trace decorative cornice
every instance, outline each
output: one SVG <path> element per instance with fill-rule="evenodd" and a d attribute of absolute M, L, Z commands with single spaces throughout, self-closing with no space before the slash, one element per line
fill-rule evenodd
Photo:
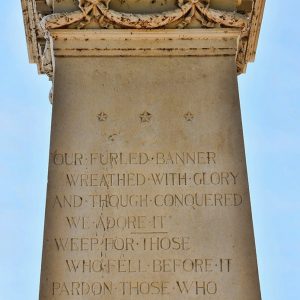
<path fill-rule="evenodd" d="M 45 30 L 63 28 L 75 24 L 76 28 L 84 28 L 93 21 L 98 24 L 98 28 L 118 28 L 151 29 L 167 27 L 172 24 L 178 28 L 187 28 L 193 20 L 198 23 L 196 28 L 211 28 L 223 26 L 226 27 L 247 28 L 249 20 L 247 16 L 234 12 L 225 12 L 212 9 L 206 4 L 206 0 L 189 0 L 184 2 L 184 0 L 179 0 L 178 5 L 178 9 L 155 14 L 146 14 L 120 13 L 109 8 L 109 1 L 101 0 L 80 0 L 79 10 L 69 13 L 58 13 L 47 16 L 42 19 L 42 25 Z"/>
<path fill-rule="evenodd" d="M 249 62 L 253 62 L 255 59 L 259 36 L 262 23 L 263 15 L 265 4 L 265 0 L 256 0 L 253 6 L 253 11 L 252 9 L 250 24 L 251 24 L 249 32 L 248 44 L 246 53 L 245 57 L 245 61 Z"/>
<path fill-rule="evenodd" d="M 78 10 L 72 12 L 58 13 L 53 13 L 49 7 L 45 10 L 46 0 L 21 0 L 22 4 L 30 62 L 37 63 L 39 72 L 47 74 L 51 79 L 53 75 L 53 57 L 51 41 L 51 31 L 59 29 L 77 30 L 80 29 L 94 30 L 97 28 L 102 29 L 149 29 L 153 30 L 164 29 L 176 30 L 185 28 L 192 31 L 196 28 L 208 29 L 215 28 L 238 28 L 240 33 L 238 49 L 236 55 L 238 73 L 245 72 L 247 63 L 254 60 L 262 17 L 265 0 L 254 0 L 252 12 L 243 14 L 235 12 L 222 11 L 210 8 L 209 4 L 210 0 L 178 0 L 178 8 L 173 10 L 154 14 L 137 14 L 120 12 L 110 9 L 109 0 L 78 0 Z M 43 11 L 39 9 L 43 4 Z"/>

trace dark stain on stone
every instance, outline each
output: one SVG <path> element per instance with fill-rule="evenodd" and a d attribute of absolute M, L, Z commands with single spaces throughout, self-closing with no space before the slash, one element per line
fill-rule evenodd
<path fill-rule="evenodd" d="M 112 134 L 108 136 L 108 140 L 112 142 L 114 142 L 117 136 L 117 134 Z"/>

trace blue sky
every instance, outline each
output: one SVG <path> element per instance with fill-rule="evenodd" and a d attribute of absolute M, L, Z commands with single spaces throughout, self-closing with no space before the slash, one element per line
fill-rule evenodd
<path fill-rule="evenodd" d="M 290 0 L 288 5 L 283 5 L 281 0 L 273 0 L 267 2 L 256 61 L 248 67 L 247 74 L 240 76 L 239 81 L 247 160 L 261 284 L 263 300 L 299 300 L 300 268 L 300 111 L 299 99 L 300 91 L 300 64 L 299 60 L 300 46 L 299 22 L 300 0 Z M 31 300 L 38 299 L 38 292 L 47 173 L 51 112 L 48 95 L 51 86 L 46 76 L 38 76 L 35 65 L 29 65 L 25 40 L 21 8 L 18 0 L 2 2 L 1 8 L 3 12 L 0 22 L 0 149 L 0 232 L 1 236 L 0 251 L 0 299 L 11 300 Z"/>

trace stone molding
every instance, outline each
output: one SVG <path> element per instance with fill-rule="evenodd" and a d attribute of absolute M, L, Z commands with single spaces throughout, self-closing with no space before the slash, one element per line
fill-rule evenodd
<path fill-rule="evenodd" d="M 192 32 L 201 28 L 202 32 L 201 34 L 205 36 L 205 31 L 218 30 L 221 34 L 227 31 L 223 29 L 235 28 L 239 30 L 239 44 L 236 50 L 236 60 L 238 73 L 242 73 L 246 71 L 247 62 L 254 61 L 262 18 L 265 0 L 255 0 L 253 6 L 252 13 L 244 14 L 234 12 L 220 11 L 209 7 L 209 1 L 205 0 L 178 0 L 178 8 L 172 11 L 168 11 L 154 14 L 138 14 L 118 12 L 109 8 L 109 0 L 78 0 L 78 10 L 70 12 L 60 13 L 52 13 L 51 8 L 45 9 L 47 1 L 41 0 L 21 0 L 22 4 L 30 63 L 37 63 L 39 73 L 46 74 L 52 79 L 53 75 L 53 61 L 54 56 L 51 36 L 53 31 L 62 30 L 66 31 L 71 30 L 74 36 L 74 30 L 78 31 L 77 37 L 81 33 L 92 30 L 107 31 L 107 37 L 113 30 L 122 29 L 124 33 L 133 29 L 142 30 L 149 29 L 146 34 L 150 34 L 150 32 L 159 30 L 167 35 L 171 34 L 172 29 L 174 31 L 183 30 Z M 110 54 L 121 55 L 118 51 L 112 52 L 111 50 Z M 206 55 L 204 50 L 201 55 Z M 134 55 L 132 51 L 126 51 Z M 156 53 L 162 55 L 162 51 Z"/>
<path fill-rule="evenodd" d="M 80 56 L 84 57 L 89 56 L 97 57 L 102 56 L 121 56 L 123 57 L 134 56 L 138 57 L 143 56 L 153 57 L 158 56 L 235 56 L 237 52 L 239 37 L 240 39 L 240 30 L 234 29 L 212 29 L 208 31 L 204 29 L 196 29 L 192 30 L 186 29 L 143 30 L 129 29 L 97 30 L 93 29 L 80 31 L 72 29 L 60 29 L 56 30 L 51 30 L 51 46 L 54 51 L 56 57 L 76 57 Z"/>

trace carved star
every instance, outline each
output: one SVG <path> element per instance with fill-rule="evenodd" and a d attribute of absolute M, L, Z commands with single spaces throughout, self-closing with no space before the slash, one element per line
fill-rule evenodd
<path fill-rule="evenodd" d="M 190 112 L 187 112 L 184 116 L 185 120 L 189 122 L 190 122 L 194 119 L 194 115 Z"/>
<path fill-rule="evenodd" d="M 107 120 L 108 116 L 106 113 L 102 112 L 100 112 L 97 116 L 99 121 L 102 122 Z"/>
<path fill-rule="evenodd" d="M 152 114 L 146 111 L 140 114 L 140 118 L 142 123 L 149 122 L 151 121 L 152 115 Z"/>

